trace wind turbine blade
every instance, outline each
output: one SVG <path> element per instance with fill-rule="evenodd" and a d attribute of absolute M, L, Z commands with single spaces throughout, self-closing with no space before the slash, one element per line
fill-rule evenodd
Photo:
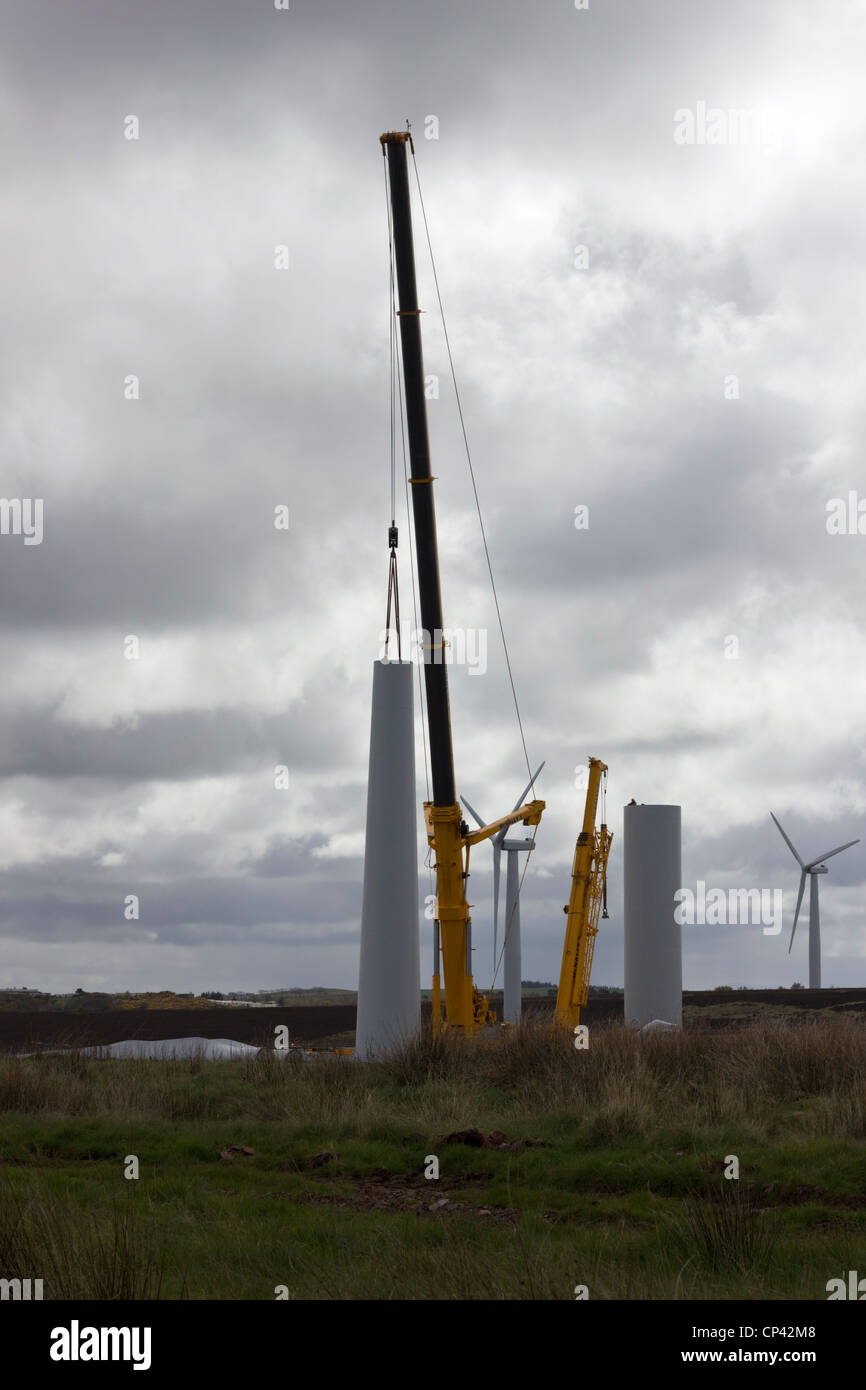
<path fill-rule="evenodd" d="M 497 963 L 498 921 L 499 886 L 500 882 L 500 868 L 501 848 L 494 840 L 493 846 L 494 858 L 494 945 L 493 958 L 494 962 L 493 969 L 495 974 Z"/>
<path fill-rule="evenodd" d="M 820 855 L 809 864 L 805 866 L 808 870 L 812 868 L 823 861 L 837 854 L 859 842 L 859 840 L 854 840 L 832 850 L 827 853 Z"/>
<path fill-rule="evenodd" d="M 486 823 L 482 820 L 478 814 L 473 808 L 465 797 L 461 797 L 461 800 L 466 808 L 474 819 L 480 828 L 483 828 Z"/>
<path fill-rule="evenodd" d="M 529 783 L 528 783 L 512 808 L 512 813 L 521 807 L 527 794 L 534 786 L 535 782 L 544 766 L 546 762 L 542 762 Z M 494 838 L 494 844 L 501 844 L 507 836 L 508 832 L 513 827 L 504 827 Z"/>
<path fill-rule="evenodd" d="M 790 839 L 773 813 L 771 812 L 771 816 L 795 858 L 803 870 L 806 867 L 803 862 Z"/>
<path fill-rule="evenodd" d="M 514 806 L 511 810 L 516 811 L 522 805 L 527 794 L 534 786 L 535 782 L 544 766 L 546 762 L 542 762 L 530 781 L 524 789 Z"/>
<path fill-rule="evenodd" d="M 789 946 L 789 954 L 791 951 L 792 947 L 800 910 L 804 894 L 807 872 L 808 871 L 804 868 L 801 874 L 797 901 Z"/>

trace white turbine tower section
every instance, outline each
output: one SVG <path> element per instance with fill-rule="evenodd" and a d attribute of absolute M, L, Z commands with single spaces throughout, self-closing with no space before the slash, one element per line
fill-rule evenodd
<path fill-rule="evenodd" d="M 416 1032 L 420 1023 L 420 960 L 416 804 L 412 662 L 374 662 L 374 670 L 366 827 L 365 858 L 355 1056 L 369 1061 L 384 1056 L 396 1045 Z"/>
<path fill-rule="evenodd" d="M 676 894 L 681 887 L 681 810 L 679 806 L 629 804 L 624 809 L 624 1014 L 626 1023 L 643 1027 L 657 1019 L 680 1027 L 682 1023 L 682 929 L 675 919 Z"/>
<path fill-rule="evenodd" d="M 493 918 L 494 934 L 493 955 L 495 972 L 498 965 L 498 916 L 501 857 L 503 849 L 507 856 L 504 964 L 503 971 L 503 1022 L 519 1025 L 522 1015 L 522 962 L 519 894 L 520 876 L 517 856 L 521 851 L 530 852 L 534 843 L 531 838 L 506 838 L 508 830 L 515 827 L 505 827 L 491 839 L 494 858 L 494 911 Z M 544 765 L 543 761 L 512 809 L 517 810 L 535 783 Z M 481 828 L 486 824 L 479 816 L 466 799 L 462 797 L 463 804 Z"/>
<path fill-rule="evenodd" d="M 788 951 L 791 951 L 805 889 L 806 875 L 810 877 L 809 942 L 809 989 L 821 989 L 821 962 L 818 875 L 829 873 L 823 861 L 860 842 L 855 839 L 820 855 L 808 864 L 803 861 L 775 815 L 771 812 L 771 817 L 801 868 L 801 873 L 796 907 Z"/>

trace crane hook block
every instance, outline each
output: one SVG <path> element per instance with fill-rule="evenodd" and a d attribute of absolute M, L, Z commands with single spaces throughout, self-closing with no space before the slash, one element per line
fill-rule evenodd
<path fill-rule="evenodd" d="M 390 548 L 393 549 L 397 548 L 398 544 L 398 527 L 394 525 L 389 527 L 388 534 L 388 543 Z"/>

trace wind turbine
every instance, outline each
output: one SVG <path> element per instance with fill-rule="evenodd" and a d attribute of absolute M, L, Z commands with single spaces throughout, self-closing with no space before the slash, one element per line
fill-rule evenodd
<path fill-rule="evenodd" d="M 506 937 L 504 950 L 503 1009 L 503 1022 L 517 1024 L 521 1021 L 522 998 L 518 852 L 532 850 L 534 842 L 531 838 L 520 839 L 506 838 L 511 827 L 505 827 L 491 838 L 494 857 L 494 972 L 497 964 L 499 886 L 502 850 L 507 853 L 506 896 Z M 544 765 L 543 761 L 514 805 L 513 810 L 517 810 L 523 803 L 524 798 L 533 787 Z M 466 799 L 461 797 L 464 805 L 480 828 L 486 824 Z"/>
<path fill-rule="evenodd" d="M 771 816 L 784 839 L 801 868 L 799 888 L 789 948 L 790 954 L 805 889 L 806 876 L 810 877 L 809 935 L 809 989 L 821 989 L 820 930 L 818 886 L 818 875 L 829 873 L 823 861 L 858 843 L 858 839 L 848 842 L 817 857 L 809 863 L 804 863 L 776 816 L 771 812 Z"/>

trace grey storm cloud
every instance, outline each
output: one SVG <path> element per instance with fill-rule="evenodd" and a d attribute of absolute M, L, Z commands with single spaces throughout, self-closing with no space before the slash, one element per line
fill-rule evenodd
<path fill-rule="evenodd" d="M 257 711 L 236 708 L 219 710 L 193 709 L 153 713 L 103 729 L 56 718 L 50 709 L 20 712 L 4 721 L 0 760 L 0 776 L 105 779 L 123 783 L 158 778 L 176 780 L 204 776 L 216 776 L 236 769 L 265 769 L 272 774 L 275 766 L 290 764 L 294 770 L 313 769 L 348 751 L 334 720 L 322 719 L 322 711 L 311 711 L 300 726 L 288 716 L 264 717 Z"/>
<path fill-rule="evenodd" d="M 410 120 L 529 757 L 547 760 L 541 793 L 549 803 L 524 887 L 524 972 L 556 978 L 573 844 L 583 804 L 574 773 L 590 752 L 610 762 L 611 920 L 598 938 L 595 979 L 621 980 L 621 809 L 630 797 L 683 804 L 684 875 L 797 890 L 769 809 L 807 846 L 857 836 L 866 807 L 862 738 L 862 536 L 827 533 L 827 503 L 863 491 L 861 248 L 864 18 L 841 0 L 820 7 L 613 0 L 579 11 L 570 3 L 292 0 L 288 11 L 231 0 L 77 0 L 51 7 L 0 4 L 8 189 L 4 223 L 0 496 L 44 499 L 43 544 L 0 535 L 0 982 L 73 988 L 86 978 L 119 988 L 354 983 L 357 966 L 371 667 L 384 623 L 390 495 L 386 228 L 379 133 Z M 486 671 L 453 668 L 451 686 L 458 788 L 492 818 L 510 805 L 527 778 L 420 221 L 415 213 L 426 367 L 440 385 L 429 405 L 446 623 L 486 635 Z M 685 936 L 686 984 L 789 983 L 805 962 L 747 928 Z M 856 906 L 865 867 L 858 845 L 821 885 L 829 979 L 860 979 L 866 953 Z M 673 113 L 697 105 L 773 110 L 779 141 L 769 148 L 678 146 Z M 490 852 L 472 855 L 479 962 L 490 956 Z M 403 615 L 412 611 L 402 459 L 397 457 Z M 117 904 L 141 891 L 141 922 L 125 923 Z M 123 138 L 128 115 L 141 122 L 137 141 Z M 289 270 L 274 269 L 276 247 L 288 247 Z M 418 795 L 427 794 L 419 733 Z"/>

